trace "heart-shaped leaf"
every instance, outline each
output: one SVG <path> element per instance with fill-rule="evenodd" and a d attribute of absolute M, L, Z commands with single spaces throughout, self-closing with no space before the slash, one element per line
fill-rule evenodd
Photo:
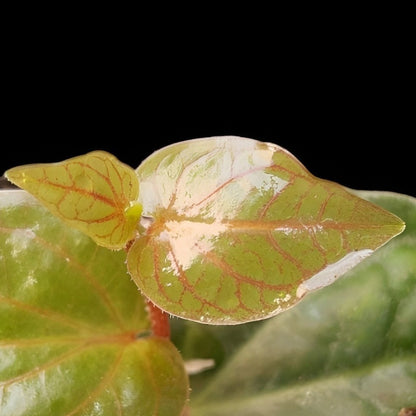
<path fill-rule="evenodd" d="M 21 190 L 0 191 L 0 415 L 5 416 L 61 416 L 167 415 L 181 415 L 188 395 L 188 380 L 181 357 L 177 350 L 169 340 L 152 336 L 143 298 L 126 272 L 126 252 L 108 250 L 97 246 L 92 240 L 77 230 L 68 227 L 36 202 L 33 197 Z"/>
<path fill-rule="evenodd" d="M 129 249 L 127 259 L 129 272 L 143 293 L 162 309 L 183 318 L 211 324 L 233 324 L 262 319 L 275 315 L 296 304 L 306 293 L 329 284 L 404 229 L 403 221 L 389 212 L 357 196 L 338 184 L 319 179 L 310 174 L 296 158 L 277 145 L 239 137 L 216 137 L 186 141 L 168 146 L 152 154 L 139 165 L 137 172 L 141 189 L 139 201 L 143 207 L 140 235 Z"/>
<path fill-rule="evenodd" d="M 98 244 L 113 249 L 123 248 L 130 239 L 134 236 L 141 212 L 141 206 L 135 202 L 139 192 L 139 186 L 135 172 L 132 168 L 122 163 L 109 153 L 101 151 L 95 151 L 87 154 L 69 159 L 62 162 L 19 166 L 8 170 L 4 175 L 13 183 L 31 193 L 53 213 L 63 220 L 69 225 L 78 229 L 90 236 Z"/>
<path fill-rule="evenodd" d="M 221 416 L 225 415 L 254 416 L 286 415 L 298 416 L 398 416 L 401 409 L 415 408 L 416 402 L 416 199 L 409 196 L 382 192 L 358 192 L 359 196 L 367 198 L 404 219 L 407 225 L 405 232 L 387 244 L 328 288 L 311 294 L 293 309 L 268 320 L 227 327 L 209 326 L 182 320 L 172 320 L 172 337 L 186 360 L 214 360 L 215 367 L 190 377 L 191 388 L 190 405 L 192 416 Z M 411 414 L 403 410 L 400 415 Z"/>

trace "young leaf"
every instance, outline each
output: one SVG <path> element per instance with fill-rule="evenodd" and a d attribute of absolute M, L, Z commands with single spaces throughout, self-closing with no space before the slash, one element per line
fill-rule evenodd
<path fill-rule="evenodd" d="M 316 178 L 291 154 L 277 145 L 239 137 L 227 136 L 192 140 L 174 144 L 157 151 L 144 160 L 137 169 L 141 190 L 139 200 L 143 207 L 142 232 L 130 248 L 127 256 L 128 270 L 143 293 L 162 309 L 176 316 L 210 324 L 234 324 L 267 318 L 277 314 L 296 304 L 306 293 L 329 284 L 404 229 L 403 221 L 389 212 L 353 194 L 340 185 Z"/>
<path fill-rule="evenodd" d="M 112 251 L 99 247 L 89 238 L 79 231 L 69 227 L 52 215 L 31 196 L 22 190 L 0 191 L 0 416 L 80 416 L 91 415 L 112 416 L 117 415 L 180 416 L 188 398 L 188 380 L 180 354 L 169 339 L 152 336 L 144 300 L 127 273 L 125 266 L 126 254 L 124 250 Z"/>
<path fill-rule="evenodd" d="M 7 171 L 5 175 L 11 182 L 31 193 L 55 215 L 64 220 L 67 224 L 80 230 L 89 236 L 98 244 L 111 249 L 119 249 L 124 247 L 129 240 L 133 238 L 141 212 L 141 206 L 134 202 L 138 198 L 139 188 L 136 174 L 132 168 L 122 163 L 109 153 L 102 151 L 96 151 L 57 163 L 26 165 L 13 168 Z"/>
<path fill-rule="evenodd" d="M 192 392 L 190 398 L 191 416 L 218 416 L 222 415 L 257 416 L 283 415 L 300 416 L 398 416 L 401 408 L 414 408 L 416 401 L 416 198 L 389 192 L 374 192 L 359 192 L 359 195 L 376 203 L 398 215 L 406 221 L 406 231 L 347 273 L 345 279 L 340 279 L 325 290 L 315 292 L 303 300 L 297 307 L 269 320 L 228 327 L 202 325 L 184 320 L 172 320 L 172 337 L 186 361 L 198 358 L 215 359 L 215 368 L 190 377 Z"/>

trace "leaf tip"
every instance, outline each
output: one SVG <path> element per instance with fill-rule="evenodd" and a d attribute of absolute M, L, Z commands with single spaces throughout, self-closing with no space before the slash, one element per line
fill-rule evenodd
<path fill-rule="evenodd" d="M 404 220 L 389 211 L 388 211 L 390 215 L 391 219 L 391 221 L 388 225 L 390 229 L 390 231 L 389 235 L 391 236 L 390 239 L 386 240 L 386 244 L 391 238 L 392 240 L 395 236 L 396 237 L 404 232 L 406 228 L 406 224 Z"/>
<path fill-rule="evenodd" d="M 20 187 L 22 183 L 26 181 L 26 175 L 24 171 L 21 167 L 15 167 L 8 169 L 4 174 L 4 176 L 7 180 L 15 185 Z"/>

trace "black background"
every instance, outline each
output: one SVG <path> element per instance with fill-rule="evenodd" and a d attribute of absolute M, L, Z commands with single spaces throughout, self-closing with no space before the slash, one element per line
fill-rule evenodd
<path fill-rule="evenodd" d="M 347 26 L 335 33 L 320 29 L 296 37 L 270 32 L 266 34 L 270 43 L 252 37 L 253 27 L 241 24 L 227 37 L 214 40 L 209 30 L 195 38 L 189 32 L 179 36 L 165 35 L 160 40 L 145 38 L 133 28 L 115 30 L 107 26 L 80 32 L 67 24 L 61 29 L 58 23 L 45 29 L 37 25 L 22 34 L 15 32 L 4 62 L 0 174 L 11 167 L 29 163 L 56 162 L 94 150 L 107 150 L 132 167 L 137 167 L 143 159 L 159 148 L 178 141 L 218 135 L 237 135 L 275 143 L 289 150 L 316 176 L 335 181 L 354 189 L 385 190 L 416 196 L 414 177 L 415 152 L 414 99 L 414 65 L 411 58 L 407 29 L 399 23 L 392 28 L 384 24 L 351 38 L 351 28 Z"/>

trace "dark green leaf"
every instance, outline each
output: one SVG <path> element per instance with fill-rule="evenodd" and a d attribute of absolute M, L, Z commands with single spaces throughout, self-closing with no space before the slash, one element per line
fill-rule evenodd
<path fill-rule="evenodd" d="M 88 237 L 76 230 L 69 228 L 43 208 L 27 192 L 15 190 L 0 192 L 0 416 L 72 416 L 181 415 L 188 393 L 188 381 L 180 354 L 169 340 L 150 336 L 148 319 L 144 301 L 126 271 L 124 251 L 113 251 L 99 247 Z"/>

